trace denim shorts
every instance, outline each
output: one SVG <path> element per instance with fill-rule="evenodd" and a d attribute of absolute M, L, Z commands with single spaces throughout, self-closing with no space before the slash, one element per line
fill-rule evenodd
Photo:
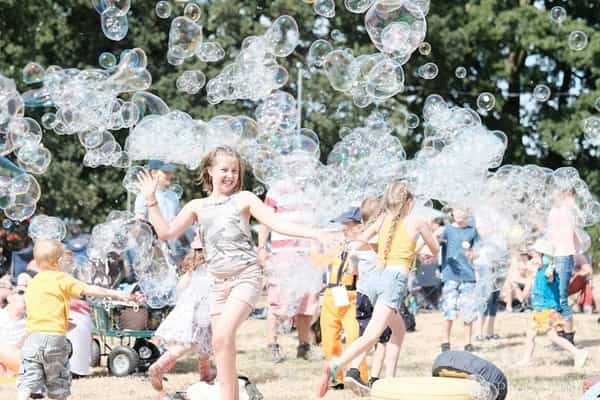
<path fill-rule="evenodd" d="M 470 308 L 474 308 L 475 305 L 467 304 L 470 302 L 469 297 L 473 295 L 476 286 L 476 282 L 463 282 L 450 280 L 445 282 L 444 283 L 442 293 L 442 308 L 445 320 L 455 320 L 458 316 L 460 305 L 465 304 Z M 474 314 L 465 319 L 466 324 L 471 322 L 478 316 L 474 313 L 467 312 L 467 314 Z M 471 310 L 462 310 L 466 312 Z"/>
<path fill-rule="evenodd" d="M 371 301 L 368 296 L 362 293 L 357 292 L 356 303 L 356 318 L 359 325 L 359 333 L 361 337 L 363 335 L 365 330 L 371 319 L 373 312 L 373 305 Z M 379 338 L 379 343 L 385 344 L 385 343 L 389 342 L 392 333 L 390 327 L 386 327 L 386 328 Z"/>
<path fill-rule="evenodd" d="M 494 290 L 490 295 L 487 301 L 486 308 L 484 312 L 483 316 L 495 317 L 497 314 L 498 303 L 499 297 L 500 292 L 498 290 Z"/>
<path fill-rule="evenodd" d="M 554 260 L 555 267 L 558 274 L 559 281 L 560 313 L 563 320 L 572 320 L 572 311 L 568 301 L 568 293 L 570 281 L 574 266 L 574 256 L 556 256 Z"/>
<path fill-rule="evenodd" d="M 72 347 L 66 336 L 41 333 L 33 333 L 26 338 L 21 351 L 21 363 L 17 383 L 18 392 L 37 393 L 46 393 L 50 399 L 65 399 L 70 396 L 71 376 L 69 361 Z"/>
<path fill-rule="evenodd" d="M 380 303 L 386 305 L 395 310 L 399 310 L 402 303 L 407 295 L 408 287 L 408 274 L 399 269 L 391 267 L 387 267 L 383 269 L 378 269 L 371 272 L 367 280 L 365 293 L 369 298 L 374 306 Z"/>

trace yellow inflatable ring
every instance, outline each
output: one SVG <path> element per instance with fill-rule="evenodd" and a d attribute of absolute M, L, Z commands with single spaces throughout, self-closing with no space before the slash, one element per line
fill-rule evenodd
<path fill-rule="evenodd" d="M 473 395 L 477 393 L 481 388 L 479 383 L 473 380 L 435 377 L 399 377 L 381 379 L 375 382 L 371 391 L 371 400 L 474 400 Z"/>

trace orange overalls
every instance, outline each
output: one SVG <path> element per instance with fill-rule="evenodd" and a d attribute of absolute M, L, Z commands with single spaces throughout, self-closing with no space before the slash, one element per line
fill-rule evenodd
<path fill-rule="evenodd" d="M 323 302 L 321 310 L 320 323 L 322 339 L 322 344 L 325 360 L 329 360 L 342 354 L 342 343 L 341 339 L 342 329 L 345 334 L 346 345 L 349 345 L 359 337 L 359 325 L 356 318 L 356 275 L 345 272 L 348 265 L 348 253 L 344 250 L 341 255 L 328 267 L 328 284 L 324 293 Z M 332 287 L 344 285 L 347 291 L 349 304 L 338 308 L 335 304 L 332 293 Z M 364 382 L 368 382 L 368 370 L 366 361 L 364 359 L 360 365 L 361 378 Z M 341 369 L 337 374 L 335 384 L 343 382 L 343 372 Z"/>

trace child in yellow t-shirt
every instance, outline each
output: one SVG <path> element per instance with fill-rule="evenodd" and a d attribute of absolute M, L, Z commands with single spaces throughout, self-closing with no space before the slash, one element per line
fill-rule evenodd
<path fill-rule="evenodd" d="M 34 261 L 41 271 L 31 280 L 25 294 L 25 300 L 27 316 L 27 337 L 21 350 L 21 365 L 17 382 L 18 400 L 28 400 L 32 393 L 45 392 L 50 399 L 67 399 L 70 394 L 71 375 L 69 365 L 71 345 L 66 336 L 69 326 L 69 303 L 71 299 L 85 296 L 106 297 L 124 301 L 137 301 L 141 299 L 137 296 L 86 284 L 60 270 L 60 261 L 64 251 L 63 245 L 57 240 L 36 240 L 34 247 Z"/>

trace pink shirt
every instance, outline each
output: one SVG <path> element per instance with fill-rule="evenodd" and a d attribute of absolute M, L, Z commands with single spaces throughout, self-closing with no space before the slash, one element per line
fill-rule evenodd
<path fill-rule="evenodd" d="M 576 228 L 574 212 L 573 208 L 569 206 L 561 206 L 557 207 L 553 207 L 550 211 L 547 224 L 548 239 L 552 243 L 555 252 L 554 256 L 567 256 L 576 254 L 576 247 L 575 230 Z"/>

